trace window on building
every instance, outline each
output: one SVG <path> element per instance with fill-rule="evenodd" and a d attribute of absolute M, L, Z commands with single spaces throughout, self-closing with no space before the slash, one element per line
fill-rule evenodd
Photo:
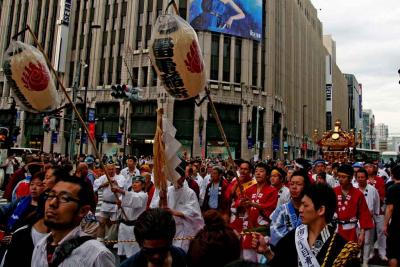
<path fill-rule="evenodd" d="M 113 17 L 114 19 L 117 18 L 118 14 L 118 4 L 116 1 L 113 6 Z"/>
<path fill-rule="evenodd" d="M 111 45 L 114 45 L 115 44 L 116 34 L 116 30 L 113 30 L 111 34 Z"/>
<path fill-rule="evenodd" d="M 122 63 L 123 61 L 122 56 L 118 56 L 117 60 L 117 64 L 116 79 L 116 83 L 119 84 L 121 83 L 121 79 Z"/>
<path fill-rule="evenodd" d="M 109 60 L 108 73 L 107 84 L 111 84 L 113 83 L 112 79 L 113 69 L 114 58 L 112 57 L 110 57 Z"/>
<path fill-rule="evenodd" d="M 107 45 L 108 32 L 106 31 L 103 32 L 102 41 L 102 45 L 105 46 Z"/>
<path fill-rule="evenodd" d="M 100 63 L 99 74 L 99 85 L 104 85 L 105 67 L 106 62 L 105 58 L 102 58 L 100 62 L 102 63 Z"/>
<path fill-rule="evenodd" d="M 110 6 L 108 3 L 105 8 L 105 19 L 109 19 L 110 10 Z"/>
<path fill-rule="evenodd" d="M 136 67 L 132 69 L 132 73 L 134 81 L 133 79 L 132 84 L 135 88 L 136 87 L 138 86 L 138 82 L 139 68 Z"/>
<path fill-rule="evenodd" d="M 213 80 L 218 80 L 219 59 L 219 35 L 214 34 L 212 35 L 211 46 L 211 60 L 210 79 Z"/>
<path fill-rule="evenodd" d="M 119 38 L 119 44 L 121 44 L 125 42 L 125 29 L 121 29 L 120 31 Z"/>
<path fill-rule="evenodd" d="M 242 40 L 237 38 L 235 42 L 235 72 L 234 77 L 235 75 L 234 82 L 236 83 L 240 83 L 241 81 L 241 71 L 242 59 L 241 55 L 242 51 Z"/>
<path fill-rule="evenodd" d="M 24 12 L 22 26 L 21 28 L 24 29 L 26 28 L 27 21 L 27 17 L 29 8 L 29 1 L 26 1 L 24 7 Z M 21 37 L 21 41 L 24 42 L 25 40 L 25 35 L 24 33 Z M 1 20 L 1 16 L 0 18 Z"/>
<path fill-rule="evenodd" d="M 231 38 L 226 36 L 225 36 L 224 40 L 223 53 L 223 81 L 230 81 L 230 65 L 231 57 L 230 59 L 231 51 Z"/>
<path fill-rule="evenodd" d="M 157 74 L 154 68 L 155 67 L 151 67 L 151 75 L 150 86 L 157 86 Z"/>
<path fill-rule="evenodd" d="M 152 25 L 147 25 L 146 27 L 146 31 L 145 46 L 147 49 L 148 45 L 148 44 L 151 38 L 152 29 Z"/>
<path fill-rule="evenodd" d="M 121 16 L 124 16 L 122 17 L 126 16 L 127 12 L 127 2 L 123 2 L 122 5 Z"/>

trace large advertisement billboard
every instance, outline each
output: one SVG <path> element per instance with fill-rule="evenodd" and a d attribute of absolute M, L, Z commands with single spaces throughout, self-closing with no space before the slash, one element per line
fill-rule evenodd
<path fill-rule="evenodd" d="M 195 29 L 200 30 L 210 31 L 233 35 L 245 38 L 261 41 L 262 37 L 262 4 L 263 0 L 191 0 L 190 4 L 189 21 L 190 23 Z"/>

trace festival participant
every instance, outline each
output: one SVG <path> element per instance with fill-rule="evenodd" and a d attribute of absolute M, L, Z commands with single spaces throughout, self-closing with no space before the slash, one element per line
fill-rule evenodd
<path fill-rule="evenodd" d="M 355 187 L 357 187 L 362 192 L 365 197 L 370 213 L 374 217 L 380 213 L 380 204 L 379 195 L 377 191 L 374 187 L 367 183 L 368 175 L 367 171 L 363 168 L 358 168 L 356 175 L 356 183 Z M 374 228 L 365 231 L 365 239 L 363 251 L 363 267 L 367 267 L 371 252 L 373 256 Z M 372 250 L 371 248 L 372 245 Z"/>
<path fill-rule="evenodd" d="M 301 219 L 303 223 L 295 229 L 292 230 L 278 242 L 276 249 L 272 251 L 262 235 L 256 233 L 253 242 L 253 246 L 259 253 L 263 253 L 268 259 L 269 265 L 273 267 L 278 266 L 334 266 L 351 267 L 360 266 L 357 256 L 360 250 L 358 245 L 352 241 L 348 241 L 335 232 L 335 228 L 328 224 L 332 221 L 336 206 L 336 197 L 334 191 L 328 185 L 318 184 L 314 184 L 304 190 L 304 195 L 301 201 L 300 212 Z"/>
<path fill-rule="evenodd" d="M 193 168 L 189 165 L 185 167 L 185 171 L 186 181 L 190 189 L 191 189 L 195 192 L 198 199 L 199 201 L 200 195 L 200 188 L 198 183 L 195 179 L 195 176 Z"/>
<path fill-rule="evenodd" d="M 189 246 L 189 241 L 183 238 L 194 236 L 203 226 L 204 222 L 202 217 L 198 199 L 194 191 L 188 187 L 184 174 L 173 184 L 175 185 L 168 187 L 167 194 L 167 202 L 168 208 L 172 215 L 173 215 L 176 222 L 176 233 L 175 237 L 180 238 L 179 240 L 174 240 L 173 245 L 181 248 L 185 251 L 187 251 Z M 156 190 L 149 208 L 160 207 L 160 198 L 159 191 Z"/>
<path fill-rule="evenodd" d="M 269 225 L 269 217 L 274 210 L 275 210 L 278 199 L 278 191 L 267 182 L 270 174 L 270 169 L 267 164 L 260 162 L 255 166 L 255 178 L 258 183 L 250 187 L 244 192 L 245 197 L 241 200 L 240 205 L 246 208 L 246 215 L 244 218 L 242 230 L 253 231 L 262 227 L 266 228 L 262 231 L 266 232 Z M 247 235 L 243 239 L 242 245 L 243 249 L 243 258 L 255 262 L 259 261 L 257 255 L 251 246 L 251 236 Z"/>
<path fill-rule="evenodd" d="M 399 266 L 400 258 L 400 230 L 399 232 L 400 226 L 400 164 L 391 169 L 392 178 L 395 183 L 389 187 L 387 192 L 386 205 L 387 203 L 384 224 L 384 232 L 387 237 L 387 256 L 389 260 L 389 266 L 394 267 Z"/>
<path fill-rule="evenodd" d="M 87 177 L 91 182 L 93 186 L 95 180 L 98 178 L 94 171 L 94 167 L 95 159 L 91 156 L 87 156 L 89 157 L 86 157 L 84 162 L 86 163 L 88 167 L 88 172 Z"/>
<path fill-rule="evenodd" d="M 48 228 L 44 223 L 45 202 L 41 201 L 38 201 L 38 206 L 37 206 L 35 215 L 31 217 L 28 221 L 26 225 L 20 228 L 13 232 L 10 244 L 7 247 L 7 251 L 4 257 L 4 261 L 2 267 L 12 267 L 16 266 L 21 267 L 30 267 L 31 263 L 32 255 L 34 248 L 38 242 L 48 234 L 50 230 Z"/>
<path fill-rule="evenodd" d="M 319 172 L 321 173 L 317 174 L 316 179 L 316 183 L 323 184 L 327 184 L 326 177 L 327 173 L 323 172 Z"/>
<path fill-rule="evenodd" d="M 127 240 L 135 240 L 134 231 L 134 227 L 137 219 L 142 212 L 146 210 L 146 205 L 148 197 L 146 192 L 144 192 L 145 180 L 144 176 L 133 176 L 132 178 L 131 187 L 127 191 L 123 189 L 116 187 L 110 189 L 115 193 L 122 194 L 121 208 L 126 213 L 127 218 L 121 218 L 118 232 L 118 241 Z M 130 242 L 121 242 L 117 244 L 118 248 L 118 254 L 121 260 L 123 260 L 135 254 L 139 251 L 139 247 L 137 243 Z"/>
<path fill-rule="evenodd" d="M 125 178 L 125 180 L 124 189 L 127 190 L 132 184 L 132 177 L 141 175 L 140 172 L 136 167 L 137 163 L 137 158 L 134 156 L 128 156 L 127 161 L 126 159 L 127 167 L 123 169 L 122 169 L 120 174 Z"/>
<path fill-rule="evenodd" d="M 356 242 L 361 246 L 364 242 L 365 234 L 365 230 L 373 228 L 374 224 L 364 196 L 359 190 L 353 187 L 352 182 L 354 171 L 351 165 L 342 164 L 338 169 L 338 176 L 340 185 L 334 189 L 335 193 L 336 193 L 338 205 L 336 210 L 338 222 L 338 233 L 347 240 Z M 357 237 L 357 222 L 360 226 L 360 232 Z"/>
<path fill-rule="evenodd" d="M 290 193 L 291 197 L 291 201 L 285 204 L 278 206 L 275 210 L 270 217 L 271 223 L 270 232 L 271 230 L 271 235 L 270 244 L 275 247 L 279 240 L 283 237 L 289 232 L 294 229 L 301 224 L 301 219 L 299 216 L 299 210 L 304 192 L 304 189 L 310 185 L 310 181 L 307 174 L 303 171 L 300 170 L 293 173 L 289 186 Z"/>
<path fill-rule="evenodd" d="M 285 186 L 284 185 L 286 174 L 282 169 L 278 168 L 273 168 L 271 172 L 270 178 L 270 182 L 273 187 L 277 190 L 278 194 L 278 198 L 277 207 L 290 201 L 290 195 L 289 188 Z"/>
<path fill-rule="evenodd" d="M 117 219 L 117 213 L 118 209 L 117 204 L 117 199 L 114 194 L 111 190 L 112 187 L 117 187 L 124 188 L 125 182 L 125 178 L 121 175 L 116 175 L 115 164 L 111 161 L 106 165 L 105 170 L 111 179 L 112 185 L 108 182 L 106 175 L 101 176 L 95 181 L 94 186 L 94 191 L 103 190 L 103 199 L 100 210 L 100 215 L 98 218 L 100 225 L 98 229 L 98 240 L 103 241 L 105 234 L 105 228 L 106 224 L 110 224 L 116 223 Z"/>
<path fill-rule="evenodd" d="M 323 172 L 326 174 L 326 180 L 327 184 L 333 188 L 335 187 L 335 181 L 333 177 L 327 173 L 326 172 L 326 164 L 325 160 L 321 159 L 318 159 L 314 161 L 314 172 L 315 172 L 312 177 L 315 182 L 317 179 L 317 175 Z"/>
<path fill-rule="evenodd" d="M 30 156 L 27 160 L 27 164 L 21 167 L 12 174 L 9 178 L 8 182 L 5 186 L 5 190 L 3 194 L 3 198 L 8 199 L 6 200 L 11 201 L 12 197 L 12 194 L 15 187 L 20 181 L 25 179 L 27 175 L 32 175 L 40 171 L 42 171 L 43 165 L 38 159 L 31 157 Z"/>
<path fill-rule="evenodd" d="M 155 190 L 155 186 L 151 179 L 151 174 L 147 172 L 141 172 L 141 177 L 142 175 L 145 179 L 145 192 L 147 193 L 148 197 L 146 205 L 146 208 L 149 208 L 151 201 L 154 195 Z"/>
<path fill-rule="evenodd" d="M 190 243 L 187 258 L 189 267 L 220 266 L 224 266 L 229 263 L 240 258 L 241 251 L 239 238 L 231 228 L 226 223 L 226 222 L 219 212 L 215 210 L 209 210 L 204 213 L 204 218 L 205 224 L 204 228 L 199 231 Z"/>
<path fill-rule="evenodd" d="M 32 267 L 37 267 L 58 266 L 62 267 L 69 266 L 115 266 L 114 256 L 103 244 L 93 239 L 81 230 L 80 223 L 83 218 L 94 204 L 93 201 L 93 192 L 87 182 L 75 177 L 68 177 L 61 180 L 47 193 L 45 205 L 45 212 L 44 219 L 45 225 L 51 229 L 51 233 L 39 241 L 33 252 L 31 264 Z"/>
<path fill-rule="evenodd" d="M 239 168 L 239 176 L 230 183 L 226 192 L 226 198 L 232 202 L 230 210 L 231 212 L 230 220 L 230 224 L 236 231 L 240 233 L 243 225 L 243 220 L 245 209 L 239 205 L 241 200 L 244 196 L 245 191 L 253 185 L 258 182 L 253 178 L 253 167 L 250 162 L 246 161 L 241 161 Z"/>
<path fill-rule="evenodd" d="M 379 256 L 383 261 L 387 261 L 386 252 L 386 236 L 383 232 L 384 221 L 385 205 L 385 183 L 383 179 L 377 175 L 377 165 L 371 162 L 367 162 L 364 166 L 368 174 L 368 183 L 376 188 L 379 194 L 380 200 L 380 214 L 374 217 L 377 239 L 376 244 L 378 248 L 378 252 Z"/>
<path fill-rule="evenodd" d="M 202 208 L 203 213 L 208 210 L 213 209 L 218 211 L 223 215 L 221 216 L 227 217 L 229 213 L 229 199 L 226 199 L 225 194 L 228 187 L 228 183 L 223 176 L 224 172 L 222 168 L 218 166 L 214 166 L 211 175 L 211 181 L 206 188 L 205 192 L 206 191 Z"/>
<path fill-rule="evenodd" d="M 134 233 L 137 241 L 140 247 L 140 251 L 120 264 L 120 267 L 162 267 L 166 266 L 177 267 L 186 267 L 186 256 L 184 251 L 180 248 L 173 245 L 173 239 L 175 235 L 176 229 L 175 221 L 170 211 L 158 208 L 156 209 L 149 209 L 144 212 L 138 217 L 136 226 L 134 229 Z"/>
<path fill-rule="evenodd" d="M 38 172 L 31 177 L 29 184 L 29 189 L 30 193 L 29 195 L 16 200 L 4 206 L 0 207 L 0 225 L 5 225 L 5 231 L 6 235 L 11 234 L 17 229 L 29 223 L 31 219 L 36 216 L 38 203 L 40 196 L 45 189 L 43 182 L 45 176 L 45 172 Z"/>

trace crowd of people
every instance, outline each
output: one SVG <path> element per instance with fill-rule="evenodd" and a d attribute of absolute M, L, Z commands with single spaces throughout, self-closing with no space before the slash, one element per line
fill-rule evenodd
<path fill-rule="evenodd" d="M 321 159 L 313 162 L 300 158 L 291 162 L 269 160 L 256 162 L 237 160 L 231 162 L 215 159 L 202 159 L 183 160 L 176 170 L 180 175 L 179 179 L 172 182 L 166 191 L 155 188 L 153 171 L 154 165 L 151 158 L 130 156 L 97 158 L 81 155 L 74 164 L 61 156 L 53 157 L 29 155 L 19 160 L 5 180 L 3 197 L 10 202 L 0 208 L 0 252 L 1 266 L 125 266 L 337 266 L 367 266 L 376 249 L 378 258 L 392 266 L 397 266 L 400 259 L 400 248 L 397 244 L 400 240 L 400 165 L 393 164 L 384 170 L 375 162 L 358 162 L 351 164 L 328 163 Z M 104 170 L 98 166 L 100 162 L 104 163 Z"/>

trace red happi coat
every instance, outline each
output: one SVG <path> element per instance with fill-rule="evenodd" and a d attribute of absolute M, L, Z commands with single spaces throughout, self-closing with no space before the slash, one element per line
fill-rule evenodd
<path fill-rule="evenodd" d="M 344 197 L 341 186 L 337 186 L 339 187 L 334 188 L 337 198 L 337 207 L 336 212 L 339 220 L 338 229 L 338 233 L 344 238 L 348 241 L 352 241 L 357 242 L 357 235 L 356 231 L 357 225 L 358 224 L 354 223 L 343 224 L 339 222 L 355 222 L 358 220 L 361 229 L 370 229 L 374 227 L 373 221 L 364 196 L 362 192 L 355 188 L 351 187 L 346 197 Z"/>
<path fill-rule="evenodd" d="M 253 202 L 258 204 L 262 206 L 262 209 L 258 209 L 252 206 L 247 209 L 247 216 L 243 223 L 243 229 L 247 229 L 254 228 L 265 225 L 269 225 L 268 219 L 276 207 L 278 198 L 278 191 L 273 187 L 271 185 L 265 184 L 262 188 L 258 194 L 257 191 L 257 183 L 245 190 L 245 197 Z M 251 248 L 252 235 L 249 236 L 245 235 L 243 242 L 243 248 Z"/>

